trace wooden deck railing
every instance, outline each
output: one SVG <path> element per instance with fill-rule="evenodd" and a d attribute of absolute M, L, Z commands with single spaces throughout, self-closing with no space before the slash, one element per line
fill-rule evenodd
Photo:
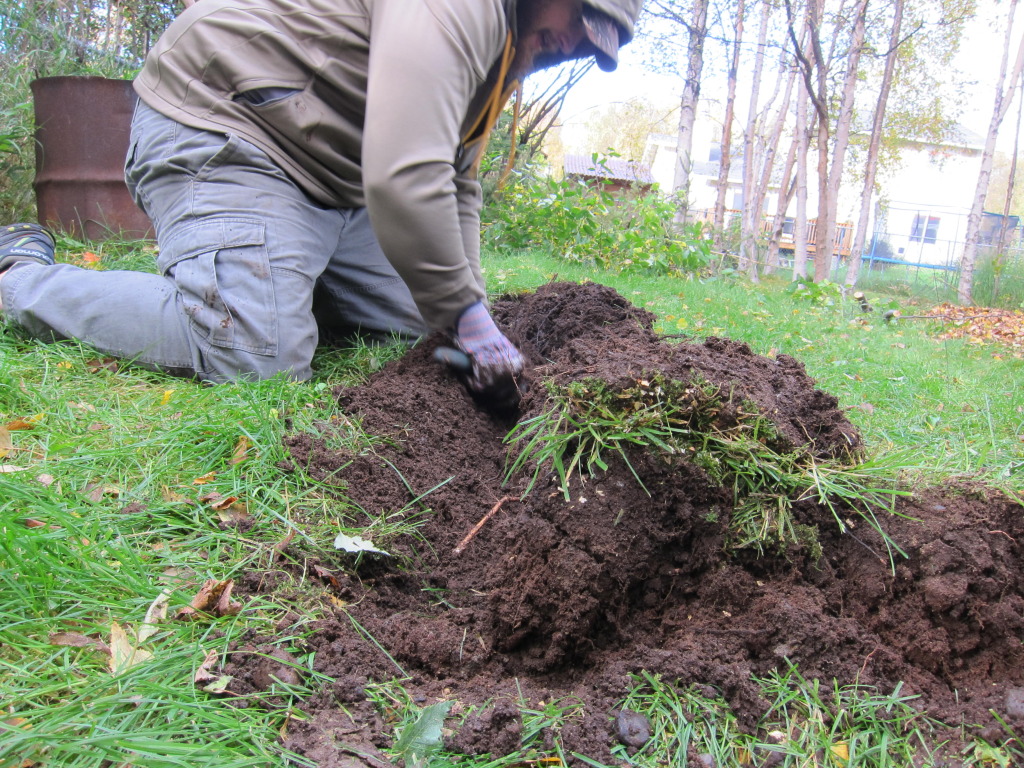
<path fill-rule="evenodd" d="M 846 257 L 850 255 L 853 237 L 853 222 L 840 222 L 835 225 L 834 246 L 833 255 Z M 806 230 L 809 256 L 816 252 L 817 234 L 817 219 L 810 219 L 807 223 Z M 795 242 L 792 230 L 788 233 L 784 231 L 780 239 L 779 248 L 783 251 L 793 251 L 795 247 Z M 771 235 L 774 217 L 766 215 L 762 218 L 761 233 L 767 236 Z M 699 221 L 711 223 L 713 216 L 713 211 L 708 209 L 695 212 Z M 740 210 L 726 209 L 726 227 L 733 219 L 738 219 L 741 214 Z M 794 229 L 791 223 L 790 230 Z"/>

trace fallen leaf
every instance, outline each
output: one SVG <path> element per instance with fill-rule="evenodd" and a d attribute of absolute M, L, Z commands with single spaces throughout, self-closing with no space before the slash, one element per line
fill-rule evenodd
<path fill-rule="evenodd" d="M 210 482 L 214 479 L 216 475 L 216 471 L 211 471 L 193 480 L 193 485 L 202 485 Z"/>
<path fill-rule="evenodd" d="M 166 405 L 172 398 L 175 392 L 174 388 L 164 391 L 161 401 L 161 405 Z"/>
<path fill-rule="evenodd" d="M 248 451 L 251 445 L 251 442 L 247 436 L 243 435 L 238 439 L 232 457 L 229 461 L 229 465 L 236 465 L 244 461 L 248 458 Z"/>
<path fill-rule="evenodd" d="M 386 551 L 379 549 L 374 546 L 372 541 L 356 536 L 350 536 L 343 533 L 339 533 L 334 542 L 334 547 L 349 552 L 371 552 L 391 556 Z"/>
<path fill-rule="evenodd" d="M 67 647 L 76 647 L 91 648 L 106 655 L 111 655 L 111 648 L 101 639 L 89 637 L 80 633 L 70 632 L 58 632 L 49 634 L 48 641 L 51 645 Z"/>
<path fill-rule="evenodd" d="M 37 519 L 29 518 L 25 518 L 22 522 L 25 527 L 31 529 L 37 528 L 48 527 L 48 524 L 43 521 Z M 52 527 L 58 527 L 56 526 L 49 526 Z"/>
<path fill-rule="evenodd" d="M 218 517 L 222 522 L 229 523 L 235 523 L 248 518 L 249 514 L 246 504 L 238 500 L 238 497 L 232 496 L 226 497 L 218 493 L 211 493 L 199 499 L 207 504 L 218 513 Z"/>
<path fill-rule="evenodd" d="M 29 468 L 20 466 L 7 464 L 0 464 L 0 473 L 11 473 L 15 472 L 28 471 Z"/>
<path fill-rule="evenodd" d="M 97 373 L 103 370 L 116 373 L 119 369 L 119 362 L 115 357 L 98 358 L 87 361 L 86 365 L 87 369 L 90 373 Z"/>
<path fill-rule="evenodd" d="M 27 430 L 33 429 L 39 421 L 40 422 L 46 414 L 40 413 L 27 417 L 14 419 L 5 425 L 6 429 L 10 431 Z"/>
<path fill-rule="evenodd" d="M 125 630 L 116 622 L 111 623 L 111 637 L 110 648 L 111 656 L 109 666 L 111 672 L 116 676 L 136 665 L 151 660 L 154 656 L 150 652 L 132 645 Z"/>
<path fill-rule="evenodd" d="M 43 473 L 37 476 L 36 480 L 45 487 L 49 487 L 55 482 L 55 478 L 51 475 Z"/>
<path fill-rule="evenodd" d="M 138 632 L 138 641 L 142 642 L 158 632 L 157 625 L 165 620 L 167 615 L 168 605 L 172 590 L 165 588 L 161 592 L 153 601 L 147 610 L 143 623 Z"/>
<path fill-rule="evenodd" d="M 312 570 L 318 577 L 327 582 L 333 587 L 340 590 L 340 584 L 336 577 L 329 570 L 318 565 L 313 565 Z"/>
<path fill-rule="evenodd" d="M 194 678 L 193 682 L 197 684 L 210 681 L 216 679 L 216 675 L 210 671 L 217 661 L 217 654 L 216 650 L 209 650 L 203 661 L 197 669 Z"/>
<path fill-rule="evenodd" d="M 94 502 L 98 502 L 105 497 L 118 498 L 121 494 L 120 490 L 112 486 L 104 486 L 100 484 L 88 484 L 85 489 L 88 493 L 88 498 Z"/>
<path fill-rule="evenodd" d="M 8 452 L 13 449 L 13 443 L 8 428 L 0 425 L 0 457 L 6 456 Z"/>
<path fill-rule="evenodd" d="M 230 693 L 227 687 L 233 679 L 233 677 L 229 675 L 222 675 L 211 683 L 203 687 L 202 690 L 213 694 Z"/>
<path fill-rule="evenodd" d="M 98 255 L 90 251 L 85 251 L 81 257 L 82 261 L 88 263 L 97 263 L 101 261 L 101 256 Z"/>
<path fill-rule="evenodd" d="M 231 593 L 233 589 L 233 580 L 216 581 L 211 579 L 206 581 L 189 605 L 178 610 L 175 615 L 175 619 L 184 620 L 198 618 L 200 614 L 207 614 L 216 617 L 236 615 L 241 609 L 241 604 L 231 600 Z"/>
<path fill-rule="evenodd" d="M 200 497 L 200 501 L 206 504 L 215 510 L 228 507 L 232 503 L 238 499 L 234 496 L 228 497 L 216 492 L 212 492 Z"/>
<path fill-rule="evenodd" d="M 273 547 L 272 561 L 276 561 L 283 553 L 284 550 L 294 538 L 296 529 L 292 526 L 289 530 L 286 536 Z"/>

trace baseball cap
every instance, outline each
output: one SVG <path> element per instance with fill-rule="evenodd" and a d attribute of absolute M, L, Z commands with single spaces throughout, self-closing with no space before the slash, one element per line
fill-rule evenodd
<path fill-rule="evenodd" d="M 608 15 L 584 2 L 583 7 L 583 25 L 588 39 L 594 48 L 594 55 L 599 67 L 604 71 L 614 71 L 617 66 L 617 57 L 619 46 L 619 27 Z"/>

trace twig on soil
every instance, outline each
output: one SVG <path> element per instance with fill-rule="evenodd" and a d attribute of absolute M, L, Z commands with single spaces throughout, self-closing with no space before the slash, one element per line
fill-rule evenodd
<path fill-rule="evenodd" d="M 466 546 L 488 521 L 500 508 L 504 502 L 509 500 L 513 497 L 508 496 L 504 496 L 481 518 L 453 550 L 453 553 L 457 555 L 461 553 Z"/>
<path fill-rule="evenodd" d="M 878 649 L 877 647 L 867 655 L 858 675 L 857 677 L 858 681 L 864 673 L 872 657 Z"/>
<path fill-rule="evenodd" d="M 1001 534 L 1007 537 L 1012 542 L 1016 543 L 1016 540 L 1006 532 L 1001 530 L 992 530 L 988 533 L 993 534 Z"/>

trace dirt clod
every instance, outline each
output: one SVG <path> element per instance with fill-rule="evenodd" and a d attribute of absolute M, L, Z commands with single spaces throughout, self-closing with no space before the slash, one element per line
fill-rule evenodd
<path fill-rule="evenodd" d="M 753 678 L 796 663 L 803 676 L 914 696 L 912 705 L 953 726 L 1006 737 L 990 710 L 1024 732 L 1024 561 L 1024 517 L 1018 504 L 995 492 L 952 483 L 899 499 L 899 516 L 882 515 L 883 528 L 906 554 L 891 565 L 878 534 L 850 513 L 850 533 L 841 533 L 830 510 L 804 499 L 793 508 L 798 523 L 815 536 L 821 550 L 793 547 L 778 553 L 726 552 L 734 496 L 687 456 L 665 458 L 640 449 L 606 457 L 609 469 L 562 484 L 556 473 L 542 470 L 528 494 L 529 471 L 504 480 L 512 448 L 502 442 L 511 428 L 551 408 L 547 383 L 600 380 L 620 392 L 654 379 L 689 382 L 695 374 L 725 398 L 727 406 L 712 415 L 724 429 L 754 408 L 775 426 L 770 445 L 778 451 L 802 449 L 821 459 L 856 457 L 863 443 L 834 397 L 818 389 L 797 359 L 756 355 L 747 345 L 721 338 L 671 344 L 652 332 L 652 318 L 610 289 L 594 285 L 550 284 L 533 293 L 497 301 L 493 314 L 531 360 L 532 386 L 517 417 L 496 417 L 479 409 L 455 380 L 433 361 L 430 340 L 373 375 L 366 385 L 336 393 L 347 415 L 382 440 L 370 450 L 341 449 L 332 430 L 286 437 L 291 464 L 341 490 L 368 518 L 401 510 L 424 519 L 416 535 L 386 543 L 395 558 L 362 559 L 356 572 L 325 549 L 307 554 L 294 572 L 312 574 L 314 564 L 336 576 L 316 583 L 346 606 L 322 617 L 305 640 L 318 672 L 336 679 L 334 687 L 302 704 L 309 720 L 291 731 L 286 745 L 329 768 L 361 760 L 377 766 L 394 730 L 365 697 L 368 687 L 393 677 L 404 677 L 407 690 L 427 703 L 446 698 L 461 702 L 447 745 L 471 754 L 509 754 L 524 734 L 519 710 L 562 701 L 571 711 L 558 735 L 544 729 L 541 738 L 610 765 L 618 741 L 636 747 L 644 729 L 623 723 L 622 700 L 641 670 L 726 701 L 747 729 L 769 708 Z M 453 550 L 496 503 L 508 498 L 455 556 Z M 332 740 L 353 745 L 348 751 L 331 750 Z M 262 578 L 245 582 L 272 585 L 280 580 Z"/>

